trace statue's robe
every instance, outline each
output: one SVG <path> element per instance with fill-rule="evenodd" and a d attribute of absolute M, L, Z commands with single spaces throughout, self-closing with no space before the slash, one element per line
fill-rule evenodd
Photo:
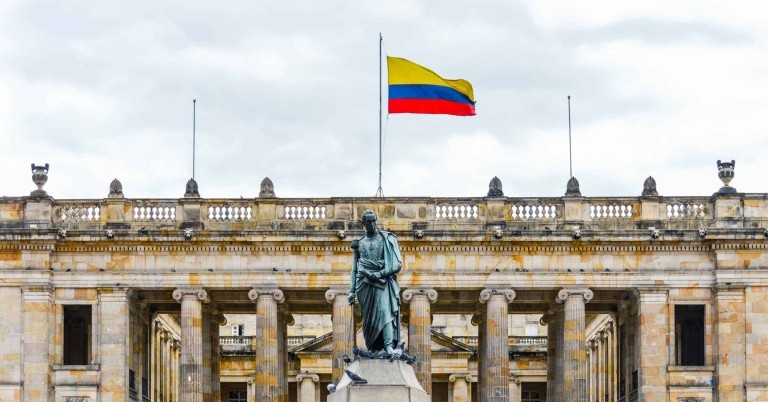
<path fill-rule="evenodd" d="M 395 234 L 380 230 L 377 235 L 383 239 L 383 254 L 376 259 L 365 258 L 362 254 L 357 263 L 356 282 L 356 293 L 361 309 L 363 333 L 367 349 L 373 351 L 385 349 L 382 331 L 388 323 L 392 323 L 394 345 L 400 344 L 400 291 L 396 276 L 402 266 L 402 260 Z M 369 278 L 360 271 L 382 272 L 382 278 L 377 280 Z"/>

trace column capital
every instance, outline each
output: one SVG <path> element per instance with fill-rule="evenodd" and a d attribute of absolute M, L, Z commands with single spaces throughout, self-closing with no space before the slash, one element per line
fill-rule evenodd
<path fill-rule="evenodd" d="M 296 382 L 300 382 L 305 379 L 310 379 L 315 383 L 319 383 L 319 375 L 314 373 L 301 373 L 296 376 Z"/>
<path fill-rule="evenodd" d="M 247 383 L 248 385 L 252 385 L 254 382 L 254 378 L 252 377 L 248 377 L 247 379 Z"/>
<path fill-rule="evenodd" d="M 540 325 L 545 326 L 554 321 L 556 316 L 557 310 L 562 308 L 562 306 L 556 303 L 552 302 L 552 303 L 545 313 L 542 316 L 539 321 Z"/>
<path fill-rule="evenodd" d="M 283 291 L 277 288 L 264 289 L 256 288 L 252 288 L 248 293 L 248 298 L 254 302 L 258 301 L 259 297 L 272 297 L 279 303 L 284 303 L 285 299 Z"/>
<path fill-rule="evenodd" d="M 564 303 L 569 297 L 576 296 L 581 296 L 586 303 L 593 299 L 594 293 L 588 288 L 562 288 L 558 293 L 556 299 L 557 303 Z"/>
<path fill-rule="evenodd" d="M 335 298 L 339 296 L 345 297 L 349 294 L 349 290 L 344 288 L 331 288 L 327 290 L 326 289 L 325 296 L 327 302 L 332 304 L 333 303 Z"/>
<path fill-rule="evenodd" d="M 212 320 L 220 326 L 226 325 L 227 320 L 223 313 L 219 310 L 218 306 L 215 302 L 212 301 L 202 309 L 210 314 Z"/>
<path fill-rule="evenodd" d="M 409 303 L 412 298 L 424 296 L 431 302 L 429 303 L 435 303 L 438 297 L 438 293 L 435 289 L 415 288 L 409 288 L 404 290 L 402 295 L 402 299 L 405 303 Z"/>
<path fill-rule="evenodd" d="M 517 385 L 518 385 L 522 382 L 521 381 L 517 375 L 515 374 L 510 373 L 509 377 L 509 381 L 512 382 L 513 382 Z"/>
<path fill-rule="evenodd" d="M 482 304 L 484 304 L 494 296 L 500 296 L 504 297 L 507 301 L 507 303 L 511 303 L 516 298 L 516 292 L 512 289 L 484 289 L 480 292 L 479 301 Z"/>
<path fill-rule="evenodd" d="M 202 303 L 206 303 L 210 302 L 207 291 L 201 288 L 178 288 L 173 291 L 172 297 L 178 302 L 181 302 L 184 296 L 196 296 Z"/>
<path fill-rule="evenodd" d="M 453 383 L 454 382 L 458 380 L 464 380 L 468 383 L 472 383 L 472 377 L 470 373 L 454 373 L 449 376 L 449 382 Z"/>

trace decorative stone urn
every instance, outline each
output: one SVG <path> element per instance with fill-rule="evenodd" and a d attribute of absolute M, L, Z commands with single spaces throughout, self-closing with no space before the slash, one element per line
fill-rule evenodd
<path fill-rule="evenodd" d="M 717 162 L 718 171 L 718 175 L 724 186 L 718 190 L 718 194 L 730 194 L 735 193 L 738 191 L 729 185 L 735 174 L 734 170 L 735 168 L 735 159 L 730 162 L 721 162 L 719 159 Z"/>
<path fill-rule="evenodd" d="M 42 189 L 48 179 L 49 165 L 47 162 L 44 166 L 36 165 L 33 163 L 31 164 L 32 176 L 32 181 L 36 184 L 38 188 L 30 193 L 30 196 L 35 197 L 47 197 L 48 195 L 46 191 Z"/>

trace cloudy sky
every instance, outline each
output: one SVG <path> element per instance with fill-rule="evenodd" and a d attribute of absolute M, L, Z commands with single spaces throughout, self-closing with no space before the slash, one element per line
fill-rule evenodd
<path fill-rule="evenodd" d="M 383 33 L 385 52 L 423 64 L 447 78 L 465 78 L 474 85 L 478 116 L 466 117 L 397 114 L 385 118 L 383 186 L 385 196 L 483 196 L 493 175 L 501 178 L 506 196 L 562 196 L 568 176 L 567 94 L 572 96 L 573 170 L 585 196 L 639 196 L 644 178 L 653 175 L 663 196 L 710 195 L 719 188 L 715 160 L 737 160 L 734 187 L 743 192 L 768 192 L 765 164 L 768 159 L 768 6 L 764 2 L 686 1 L 599 2 L 406 0 L 370 1 L 130 1 L 1 1 L 0 9 L 0 196 L 22 196 L 34 189 L 29 164 L 52 164 L 46 190 L 57 199 L 106 197 L 111 179 L 120 178 L 127 198 L 181 197 L 192 172 L 192 98 L 198 99 L 196 177 L 203 197 L 255 197 L 262 177 L 271 177 L 279 197 L 373 196 L 376 191 L 378 162 L 378 34 Z"/>

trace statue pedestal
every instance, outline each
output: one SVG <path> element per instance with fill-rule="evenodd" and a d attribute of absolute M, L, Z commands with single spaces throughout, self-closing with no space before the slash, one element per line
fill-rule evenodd
<path fill-rule="evenodd" d="M 361 359 L 348 365 L 348 370 L 367 380 L 368 384 L 354 384 L 347 374 L 344 375 L 337 386 L 336 391 L 328 396 L 327 402 L 379 402 L 383 400 L 390 402 L 431 402 L 431 396 L 426 393 L 418 382 L 416 378 L 412 367 L 402 361 L 392 361 L 381 359 Z"/>

